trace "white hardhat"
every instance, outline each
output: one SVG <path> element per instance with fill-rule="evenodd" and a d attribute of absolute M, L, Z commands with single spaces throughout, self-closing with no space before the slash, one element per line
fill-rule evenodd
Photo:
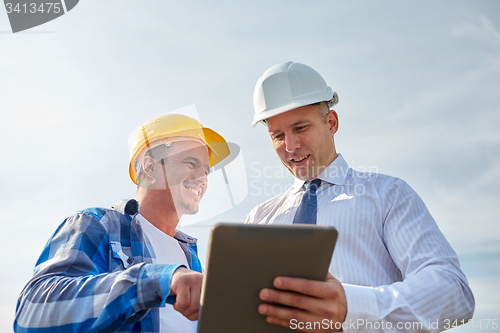
<path fill-rule="evenodd" d="M 269 68 L 257 82 L 254 92 L 254 105 L 255 113 L 252 128 L 259 122 L 266 124 L 265 120 L 276 115 L 304 106 L 324 101 L 328 101 L 329 108 L 338 103 L 338 95 L 326 83 L 320 74 L 309 66 L 299 63 L 289 62 L 285 62 Z"/>

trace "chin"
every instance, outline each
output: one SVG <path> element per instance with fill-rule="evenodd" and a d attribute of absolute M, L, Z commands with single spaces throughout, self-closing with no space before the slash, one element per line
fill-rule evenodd
<path fill-rule="evenodd" d="M 193 209 L 188 212 L 187 215 L 193 215 L 198 213 L 199 209 L 198 207 L 197 207 Z"/>
<path fill-rule="evenodd" d="M 312 179 L 316 176 L 314 174 L 311 170 L 307 169 L 304 169 L 300 168 L 298 169 L 294 169 L 294 172 L 292 172 L 295 177 L 301 180 L 307 181 Z"/>
<path fill-rule="evenodd" d="M 181 202 L 182 211 L 183 210 L 185 215 L 192 215 L 196 214 L 199 210 L 199 208 L 197 204 L 190 204 L 185 202 Z"/>

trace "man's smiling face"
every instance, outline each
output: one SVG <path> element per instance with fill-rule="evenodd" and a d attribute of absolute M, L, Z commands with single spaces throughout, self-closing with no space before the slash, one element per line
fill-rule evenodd
<path fill-rule="evenodd" d="M 278 115 L 267 119 L 268 128 L 272 141 L 274 147 L 281 161 L 290 171 L 297 178 L 306 181 L 310 180 L 318 176 L 337 156 L 333 136 L 336 132 L 338 128 L 338 121 L 337 114 L 332 110 L 327 113 L 325 119 L 320 113 L 321 105 L 307 105 Z"/>
<path fill-rule="evenodd" d="M 172 144 L 168 151 L 168 155 L 164 161 L 164 170 L 169 190 L 178 215 L 181 216 L 187 214 L 194 214 L 198 212 L 198 205 L 206 191 L 209 171 L 209 155 L 206 147 L 198 141 L 182 141 Z"/>

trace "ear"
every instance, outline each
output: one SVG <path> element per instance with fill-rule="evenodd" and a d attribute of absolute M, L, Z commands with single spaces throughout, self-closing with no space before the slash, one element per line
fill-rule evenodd
<path fill-rule="evenodd" d="M 156 160 L 149 156 L 145 156 L 143 159 L 142 164 L 143 171 L 148 177 L 155 178 L 153 174 L 154 174 L 154 172 L 155 164 Z"/>
<path fill-rule="evenodd" d="M 339 124 L 338 117 L 338 116 L 335 110 L 330 110 L 326 115 L 325 119 L 326 121 L 329 126 L 329 130 L 332 136 L 333 135 L 337 133 Z"/>

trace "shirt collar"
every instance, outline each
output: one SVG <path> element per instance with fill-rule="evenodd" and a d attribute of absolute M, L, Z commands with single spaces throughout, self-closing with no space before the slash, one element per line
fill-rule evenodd
<path fill-rule="evenodd" d="M 143 216 L 139 214 L 139 206 L 138 202 L 134 199 L 128 200 L 122 200 L 116 204 L 112 206 L 113 209 L 119 212 L 124 215 L 129 215 L 133 217 L 137 215 L 138 218 L 139 216 L 145 220 L 147 220 Z M 174 238 L 180 241 L 188 243 L 196 243 L 197 239 L 186 234 L 181 231 L 176 230 L 176 235 L 175 233 Z"/>
<path fill-rule="evenodd" d="M 317 178 L 322 180 L 331 184 L 340 185 L 345 185 L 349 169 L 349 166 L 341 154 L 339 154 L 336 158 Z M 295 178 L 294 184 L 294 188 L 292 194 L 297 193 L 304 185 L 305 181 Z"/>
<path fill-rule="evenodd" d="M 134 199 L 131 199 L 127 200 L 122 200 L 112 206 L 113 209 L 119 212 L 124 215 L 128 215 L 133 216 L 139 212 L 139 207 L 138 202 Z"/>

